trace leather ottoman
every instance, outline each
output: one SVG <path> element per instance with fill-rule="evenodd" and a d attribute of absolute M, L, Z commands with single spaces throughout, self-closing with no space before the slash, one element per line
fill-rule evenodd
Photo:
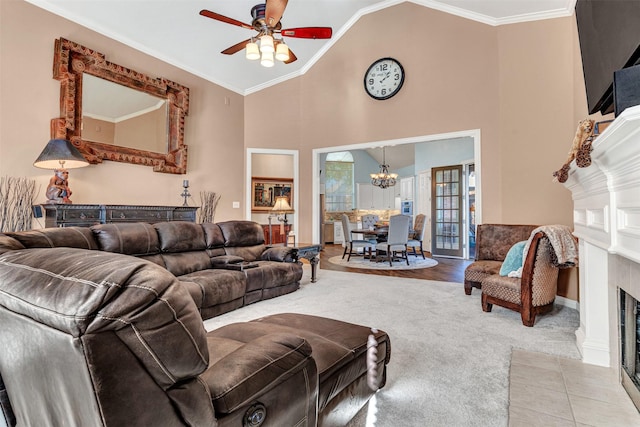
<path fill-rule="evenodd" d="M 390 339 L 385 332 L 337 320 L 315 316 L 291 313 L 282 313 L 261 318 L 248 322 L 229 324 L 206 334 L 209 339 L 246 341 L 255 339 L 268 334 L 280 333 L 302 337 L 310 344 L 317 369 L 318 377 L 317 426 L 345 426 L 367 402 L 377 389 L 384 387 L 386 380 L 386 366 L 390 359 Z M 367 352 L 370 340 L 372 345 L 374 339 L 377 344 L 377 351 L 375 355 L 376 365 L 368 374 L 367 365 Z"/>

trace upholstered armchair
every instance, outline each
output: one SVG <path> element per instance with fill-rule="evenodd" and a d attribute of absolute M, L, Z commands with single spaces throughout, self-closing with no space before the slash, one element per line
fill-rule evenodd
<path fill-rule="evenodd" d="M 476 237 L 476 252 L 475 261 L 465 269 L 464 280 L 464 290 L 467 295 L 471 295 L 473 286 L 480 289 L 482 281 L 486 278 L 499 272 L 503 262 L 510 248 L 517 242 L 528 240 L 533 230 L 539 226 L 535 225 L 491 224 L 482 224 L 477 226 Z"/>
<path fill-rule="evenodd" d="M 511 277 L 494 274 L 482 280 L 482 310 L 490 313 L 494 304 L 516 311 L 520 312 L 523 324 L 530 327 L 534 325 L 537 314 L 544 314 L 552 310 L 557 290 L 558 267 L 552 261 L 552 248 L 548 238 L 543 232 L 538 232 L 531 237 L 530 244 L 522 268 L 522 277 Z"/>

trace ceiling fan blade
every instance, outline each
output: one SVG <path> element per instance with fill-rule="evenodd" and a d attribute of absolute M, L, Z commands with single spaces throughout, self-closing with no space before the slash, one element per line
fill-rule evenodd
<path fill-rule="evenodd" d="M 268 26 L 272 28 L 276 26 L 282 17 L 283 14 L 289 0 L 266 0 L 265 22 Z"/>
<path fill-rule="evenodd" d="M 203 9 L 199 13 L 200 15 L 222 22 L 248 29 L 253 29 L 253 26 L 225 16 L 211 11 Z"/>
<path fill-rule="evenodd" d="M 320 39 L 327 39 L 331 38 L 332 34 L 332 27 L 303 27 L 301 28 L 295 28 L 285 29 L 281 30 L 281 35 L 287 37 L 301 38 Z"/>
<path fill-rule="evenodd" d="M 283 63 L 288 64 L 293 62 L 297 60 L 297 58 L 295 54 L 289 48 L 289 59 Z"/>
<path fill-rule="evenodd" d="M 240 51 L 245 48 L 245 47 L 251 40 L 252 39 L 247 39 L 232 46 L 226 49 L 221 52 L 222 54 L 231 55 L 236 53 Z"/>

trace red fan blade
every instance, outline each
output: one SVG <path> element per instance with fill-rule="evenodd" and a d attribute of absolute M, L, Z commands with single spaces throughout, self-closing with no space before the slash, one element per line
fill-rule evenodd
<path fill-rule="evenodd" d="M 270 28 L 274 28 L 278 23 L 282 17 L 283 14 L 289 0 L 266 0 L 265 22 Z"/>
<path fill-rule="evenodd" d="M 301 27 L 303 28 L 298 28 L 284 29 L 280 31 L 282 36 L 298 38 L 323 39 L 327 39 L 331 38 L 332 34 L 332 27 Z"/>
<path fill-rule="evenodd" d="M 283 63 L 288 64 L 293 62 L 297 60 L 297 58 L 295 54 L 289 48 L 289 59 Z"/>
<path fill-rule="evenodd" d="M 251 40 L 252 39 L 247 39 L 232 46 L 226 49 L 221 52 L 222 54 L 231 55 L 236 53 L 240 51 L 245 48 L 245 47 Z"/>
<path fill-rule="evenodd" d="M 199 13 L 200 15 L 216 20 L 233 25 L 239 26 L 243 28 L 250 29 L 254 29 L 253 26 L 225 16 L 211 11 L 202 9 Z"/>

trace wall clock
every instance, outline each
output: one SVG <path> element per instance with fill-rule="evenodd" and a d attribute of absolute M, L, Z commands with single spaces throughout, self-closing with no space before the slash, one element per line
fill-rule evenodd
<path fill-rule="evenodd" d="M 373 98 L 379 100 L 385 100 L 395 95 L 402 87 L 404 80 L 404 70 L 401 64 L 395 59 L 389 57 L 376 60 L 367 70 L 364 77 L 364 83 L 365 91 Z"/>

